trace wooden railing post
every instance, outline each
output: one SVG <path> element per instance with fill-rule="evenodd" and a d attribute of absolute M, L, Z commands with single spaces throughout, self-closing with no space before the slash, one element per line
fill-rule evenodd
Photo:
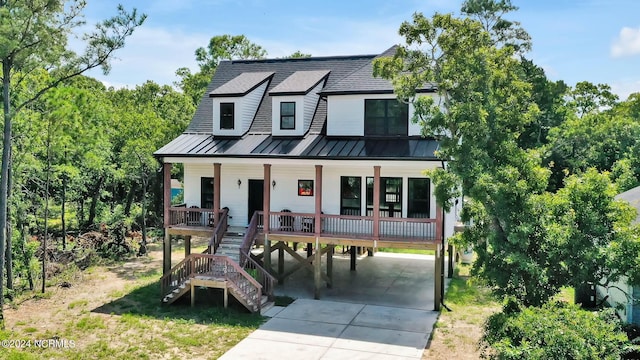
<path fill-rule="evenodd" d="M 171 195 L 171 173 L 172 163 L 163 163 L 163 187 L 164 185 L 163 193 L 164 227 L 163 256 L 163 275 L 170 273 L 171 265 L 171 236 L 168 229 L 170 225 L 170 217 Z"/>
<path fill-rule="evenodd" d="M 220 219 L 220 210 L 221 188 L 221 163 L 214 163 L 214 188 L 213 199 L 214 221 L 214 225 L 217 225 Z"/>
<path fill-rule="evenodd" d="M 314 227 L 316 236 L 319 236 L 321 233 L 321 229 L 322 197 L 322 171 L 323 165 L 315 165 L 315 177 L 316 181 L 315 190 L 315 223 Z"/>
<path fill-rule="evenodd" d="M 374 172 L 373 195 L 373 236 L 374 240 L 379 240 L 380 210 L 380 168 L 379 164 L 378 166 L 374 166 Z"/>
<path fill-rule="evenodd" d="M 442 229 L 443 219 L 443 210 L 439 205 L 436 209 L 435 236 L 435 241 L 438 245 L 443 243 L 443 233 Z"/>
<path fill-rule="evenodd" d="M 163 187 L 164 187 L 163 191 L 164 221 L 164 228 L 168 227 L 170 224 L 170 214 L 169 209 L 171 206 L 171 175 L 172 163 L 163 163 Z"/>
<path fill-rule="evenodd" d="M 271 253 L 269 237 L 270 220 L 270 203 L 271 181 L 271 164 L 264 164 L 264 178 L 263 211 L 263 222 L 264 244 L 264 255 L 263 260 L 264 266 L 267 271 L 271 271 Z"/>

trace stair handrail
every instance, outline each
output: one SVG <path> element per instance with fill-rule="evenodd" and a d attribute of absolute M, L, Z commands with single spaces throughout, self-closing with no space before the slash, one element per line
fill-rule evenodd
<path fill-rule="evenodd" d="M 256 271 L 256 276 L 260 281 L 264 292 L 270 301 L 274 299 L 274 286 L 277 282 L 276 278 L 251 257 L 251 249 L 255 244 L 256 237 L 258 233 L 259 220 L 262 213 L 255 211 L 252 217 L 242 242 L 240 249 L 240 266 L 244 269 L 248 270 L 250 269 Z"/>
<path fill-rule="evenodd" d="M 162 277 L 160 281 L 161 285 L 161 296 L 163 297 L 172 291 L 180 286 L 184 281 L 192 276 L 193 267 L 192 265 L 193 253 L 185 258 L 173 267 L 172 267 L 170 271 Z M 174 281 L 174 276 L 176 277 Z"/>
<path fill-rule="evenodd" d="M 267 296 L 269 301 L 273 301 L 275 298 L 274 291 L 274 287 L 277 282 L 277 278 L 268 272 L 255 260 L 249 254 L 241 253 L 240 258 L 241 263 L 244 263 L 244 267 L 245 271 L 249 272 L 254 269 L 256 272 L 257 281 L 262 285 L 262 293 Z"/>
<path fill-rule="evenodd" d="M 244 236 L 243 241 L 240 248 L 240 254 L 245 254 L 249 255 L 252 247 L 255 245 L 255 239 L 258 232 L 259 212 L 255 211 L 253 215 L 248 226 Z M 240 266 L 244 267 L 244 263 L 242 263 L 242 258 Z"/>
<path fill-rule="evenodd" d="M 212 254 L 216 252 L 223 238 L 228 226 L 228 207 L 215 211 L 219 213 L 219 217 L 218 221 L 215 225 L 214 230 L 212 237 L 209 242 L 208 247 L 208 252 Z"/>
<path fill-rule="evenodd" d="M 194 253 L 189 255 L 173 267 L 170 272 L 164 275 L 161 279 L 161 298 L 163 298 L 183 284 L 186 280 L 194 277 L 199 273 L 212 272 L 216 262 L 221 260 L 224 264 L 222 270 L 222 274 L 226 280 L 230 281 L 235 287 L 239 291 L 260 311 L 263 291 L 263 285 L 238 264 L 228 257 L 223 255 L 201 254 Z M 271 299 L 271 294 L 265 294 Z M 202 259 L 207 259 L 203 264 Z M 212 262 L 207 265 L 207 260 Z M 243 278 L 246 281 L 238 281 Z"/>

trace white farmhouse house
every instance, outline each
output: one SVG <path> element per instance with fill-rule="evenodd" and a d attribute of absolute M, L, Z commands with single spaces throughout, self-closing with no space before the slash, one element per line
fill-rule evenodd
<path fill-rule="evenodd" d="M 436 249 L 436 273 L 443 270 L 442 254 L 448 236 L 452 234 L 455 220 L 451 214 L 444 214 L 436 205 L 430 180 L 422 171 L 446 165 L 437 156 L 438 142 L 422 137 L 420 126 L 412 122 L 413 106 L 397 100 L 390 82 L 372 76 L 373 60 L 379 56 L 393 56 L 394 47 L 379 55 L 367 55 L 258 60 L 221 61 L 188 129 L 154 154 L 164 164 L 165 184 L 169 181 L 172 164 L 184 164 L 184 207 L 171 207 L 165 194 L 165 276 L 171 279 L 170 248 L 172 235 L 206 235 L 212 237 L 212 254 L 223 240 L 227 225 L 239 230 L 245 237 L 239 262 L 244 267 L 251 256 L 249 247 L 263 243 L 264 255 L 254 264 L 277 277 L 284 275 L 271 268 L 271 252 L 277 246 L 290 251 L 288 245 L 295 242 L 308 243 L 309 256 L 330 256 L 335 245 L 374 249 L 380 247 Z M 316 279 L 316 289 L 323 280 L 330 284 L 331 272 L 328 261 L 326 276 L 319 270 L 320 260 L 313 263 Z M 437 96 L 433 88 L 427 85 L 418 90 L 419 96 Z M 436 280 L 436 293 L 441 293 L 442 282 Z M 436 294 L 435 309 L 440 306 L 440 295 Z M 181 280 L 165 280 L 168 286 Z"/>

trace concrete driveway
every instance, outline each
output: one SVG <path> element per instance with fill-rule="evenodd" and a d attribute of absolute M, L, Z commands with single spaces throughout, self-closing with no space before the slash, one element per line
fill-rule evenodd
<path fill-rule="evenodd" d="M 266 313 L 271 319 L 225 354 L 220 359 L 346 359 L 350 360 L 381 359 L 420 359 L 439 314 L 431 310 L 433 305 L 433 256 L 407 256 L 392 254 L 377 254 L 373 257 L 360 257 L 356 272 L 349 271 L 348 261 L 334 260 L 334 286 L 324 290 L 320 300 L 313 300 L 310 284 L 312 277 L 308 271 L 302 271 L 287 279 L 284 285 L 277 287 L 276 293 L 291 296 L 298 299 L 285 308 L 275 307 Z"/>

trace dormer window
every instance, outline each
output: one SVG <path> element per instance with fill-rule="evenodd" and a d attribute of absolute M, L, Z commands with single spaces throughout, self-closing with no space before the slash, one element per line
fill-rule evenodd
<path fill-rule="evenodd" d="M 364 132 L 365 136 L 408 136 L 408 104 L 399 102 L 397 99 L 365 99 Z"/>
<path fill-rule="evenodd" d="M 295 122 L 296 102 L 280 102 L 280 130 L 295 130 Z"/>
<path fill-rule="evenodd" d="M 235 125 L 234 112 L 234 103 L 220 103 L 220 128 L 230 130 L 234 129 Z"/>

